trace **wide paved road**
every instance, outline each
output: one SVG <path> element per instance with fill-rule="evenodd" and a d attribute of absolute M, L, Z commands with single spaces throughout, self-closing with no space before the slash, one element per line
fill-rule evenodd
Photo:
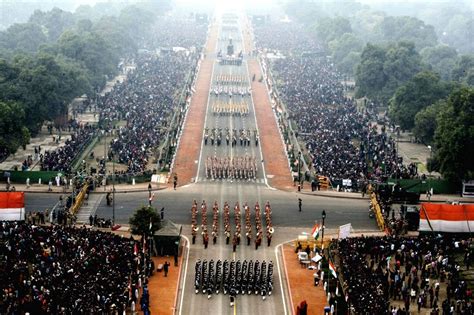
<path fill-rule="evenodd" d="M 254 106 L 250 93 L 250 80 L 245 60 L 242 65 L 231 65 L 219 63 L 216 57 L 213 65 L 211 89 L 206 111 L 205 124 L 205 130 L 203 130 L 203 142 L 199 161 L 197 178 L 196 182 L 204 182 L 218 180 L 222 178 L 212 178 L 206 174 L 206 159 L 210 157 L 227 158 L 243 157 L 247 156 L 255 160 L 257 167 L 256 177 L 251 179 L 237 179 L 237 181 L 264 184 L 265 178 L 260 147 L 255 141 L 255 134 L 258 134 Z M 220 24 L 216 52 L 213 56 L 217 56 L 217 52 L 221 52 L 223 57 L 226 57 L 229 40 L 232 39 L 235 55 L 244 50 L 242 38 L 242 32 L 239 24 Z M 215 113 L 217 108 L 230 107 L 236 108 L 240 106 L 248 109 L 248 115 L 223 115 Z M 250 145 L 241 145 L 240 139 L 241 129 L 250 133 Z M 212 145 L 211 136 L 213 129 L 222 132 L 222 141 L 219 146 L 216 140 Z M 227 145 L 226 136 L 228 130 L 231 135 L 235 129 L 237 137 L 237 143 L 234 147 L 231 142 Z M 230 84 L 226 82 L 226 78 L 233 78 L 239 82 Z M 208 137 L 207 145 L 204 140 L 207 133 Z M 234 92 L 228 93 L 231 88 Z M 229 179 L 223 179 L 229 181 L 236 181 Z"/>
<path fill-rule="evenodd" d="M 271 190 L 261 185 L 255 185 L 228 183 L 217 183 L 200 183 L 180 188 L 175 191 L 168 189 L 156 192 L 153 206 L 159 209 L 165 206 L 165 217 L 181 224 L 190 224 L 190 212 L 192 200 L 213 202 L 222 200 L 232 202 L 240 201 L 241 203 L 246 201 L 252 204 L 258 201 L 261 205 L 267 200 L 271 201 L 273 212 L 273 222 L 275 226 L 298 227 L 307 231 L 311 228 L 312 222 L 320 218 L 322 210 L 326 210 L 327 214 L 326 226 L 331 229 L 336 228 L 340 225 L 351 222 L 354 230 L 368 230 L 377 228 L 373 220 L 368 218 L 368 200 L 357 200 L 332 198 L 317 196 L 303 195 L 295 193 Z M 116 222 L 123 224 L 128 224 L 128 220 L 136 208 L 148 203 L 148 192 L 116 193 Z M 26 211 L 32 211 L 50 209 L 57 203 L 59 195 L 52 193 L 27 193 L 25 195 Z M 97 216 L 107 218 L 112 218 L 112 207 L 107 205 L 104 197 L 97 210 Z M 297 197 L 303 198 L 303 210 L 300 214 L 297 210 Z"/>

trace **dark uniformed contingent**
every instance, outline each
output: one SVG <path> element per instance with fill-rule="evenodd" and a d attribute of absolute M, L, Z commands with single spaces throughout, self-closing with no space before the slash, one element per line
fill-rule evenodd
<path fill-rule="evenodd" d="M 207 295 L 209 300 L 213 294 L 218 294 L 222 291 L 224 293 L 234 297 L 239 294 L 252 294 L 261 295 L 263 300 L 272 294 L 273 288 L 273 261 L 263 261 L 260 263 L 257 259 L 256 262 L 244 260 L 242 263 L 240 260 L 224 261 L 219 260 L 215 263 L 212 259 L 208 262 L 207 260 L 198 260 L 195 265 L 195 278 L 194 285 L 196 295 L 200 292 Z"/>
<path fill-rule="evenodd" d="M 242 222 L 240 205 L 237 201 L 234 206 L 234 230 L 232 234 L 230 219 L 230 207 L 228 202 L 226 201 L 223 208 L 223 216 L 224 234 L 226 238 L 226 243 L 228 246 L 232 235 L 232 244 L 234 253 L 241 243 L 242 237 Z M 255 228 L 256 232 L 255 241 L 255 249 L 258 249 L 262 242 L 264 236 L 263 231 L 262 216 L 259 203 L 257 202 L 254 207 L 255 215 Z M 264 211 L 267 243 L 267 247 L 271 245 L 271 241 L 274 231 L 272 224 L 272 210 L 269 202 L 267 200 Z M 244 203 L 245 227 L 245 235 L 247 246 L 251 245 L 253 231 L 251 217 L 251 210 L 247 203 Z M 213 244 L 217 244 L 217 239 L 219 232 L 219 218 L 220 214 L 218 204 L 216 200 L 212 206 L 213 211 L 212 215 L 213 219 L 212 224 L 212 238 Z M 201 204 L 201 227 L 203 238 L 203 243 L 206 249 L 209 239 L 207 228 L 207 206 L 204 199 Z M 198 221 L 197 201 L 194 199 L 191 210 L 191 221 L 192 244 L 195 244 L 196 237 L 199 230 Z"/>
<path fill-rule="evenodd" d="M 257 130 L 245 129 L 234 129 L 224 128 L 226 129 L 218 128 L 205 128 L 204 135 L 204 145 L 210 144 L 220 146 L 223 142 L 224 138 L 226 145 L 230 145 L 233 147 L 239 144 L 242 146 L 250 146 L 253 138 L 256 147 L 257 145 L 258 147 L 259 137 Z"/>
<path fill-rule="evenodd" d="M 256 179 L 257 171 L 257 165 L 256 158 L 252 156 L 246 155 L 244 156 L 225 157 L 221 157 L 213 156 L 215 157 L 208 156 L 206 160 L 205 165 L 206 178 L 214 179 L 245 179 L 247 180 Z"/>

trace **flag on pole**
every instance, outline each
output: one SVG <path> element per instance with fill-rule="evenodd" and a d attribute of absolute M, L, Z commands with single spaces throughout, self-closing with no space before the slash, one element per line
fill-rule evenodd
<path fill-rule="evenodd" d="M 322 228 L 320 224 L 318 223 L 316 223 L 313 228 L 311 234 L 316 241 L 318 239 Z"/>
<path fill-rule="evenodd" d="M 331 274 L 334 278 L 338 278 L 337 277 L 336 269 L 333 263 L 329 260 L 329 270 Z"/>

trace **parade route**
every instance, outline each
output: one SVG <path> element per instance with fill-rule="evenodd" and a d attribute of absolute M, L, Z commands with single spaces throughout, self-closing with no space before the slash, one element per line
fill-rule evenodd
<path fill-rule="evenodd" d="M 217 25 L 212 25 L 210 28 L 203 59 L 201 61 L 195 86 L 195 91 L 192 96 L 190 106 L 187 113 L 183 131 L 177 150 L 173 171 L 179 175 L 178 184 L 183 185 L 191 182 L 196 173 L 198 160 L 200 152 L 200 144 L 202 141 L 202 131 L 204 128 L 204 120 L 212 75 L 213 61 L 212 53 L 215 49 L 217 40 Z"/>

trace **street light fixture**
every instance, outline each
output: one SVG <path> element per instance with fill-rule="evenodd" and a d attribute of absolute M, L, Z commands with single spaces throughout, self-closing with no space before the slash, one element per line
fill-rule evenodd
<path fill-rule="evenodd" d="M 429 163 L 427 163 L 427 167 L 429 166 L 428 172 L 429 170 L 429 179 L 428 179 L 430 196 L 431 196 L 431 188 L 432 190 L 431 183 L 431 182 L 432 162 L 432 147 L 429 145 L 427 146 L 430 152 Z"/>
<path fill-rule="evenodd" d="M 113 211 L 112 226 L 115 226 L 115 156 L 113 152 L 112 153 L 112 167 L 113 165 L 112 174 L 112 203 Z"/>
<path fill-rule="evenodd" d="M 324 248 L 324 237 L 325 223 L 326 213 L 324 209 L 322 212 L 322 227 L 321 242 L 321 246 L 323 250 Z"/>
<path fill-rule="evenodd" d="M 301 151 L 299 151 L 298 154 L 298 180 L 300 186 L 301 184 Z"/>
<path fill-rule="evenodd" d="M 149 207 L 153 206 L 152 205 L 152 187 L 150 182 L 148 186 L 149 198 Z"/>

